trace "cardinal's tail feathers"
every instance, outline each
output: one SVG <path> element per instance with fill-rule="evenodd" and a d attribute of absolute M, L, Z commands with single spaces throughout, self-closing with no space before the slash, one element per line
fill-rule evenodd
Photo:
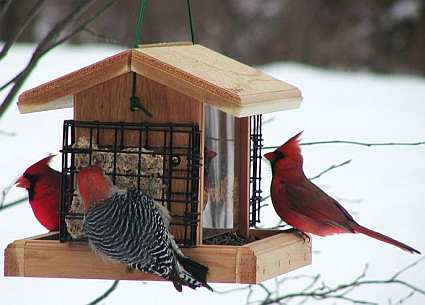
<path fill-rule="evenodd" d="M 192 288 L 204 287 L 212 291 L 214 290 L 207 284 L 207 279 L 208 267 L 205 266 L 193 260 L 188 257 L 181 255 L 177 256 L 178 261 L 183 268 L 179 274 L 179 278 L 183 284 L 188 286 Z"/>
<path fill-rule="evenodd" d="M 412 253 L 422 254 L 419 251 L 403 243 L 377 232 L 364 227 L 356 223 L 355 223 L 350 227 L 357 233 L 361 233 L 384 242 L 391 244 L 403 250 Z"/>

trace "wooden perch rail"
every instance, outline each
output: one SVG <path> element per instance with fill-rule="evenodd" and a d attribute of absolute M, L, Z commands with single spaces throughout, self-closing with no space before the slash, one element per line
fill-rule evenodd
<path fill-rule="evenodd" d="M 243 246 L 202 245 L 195 248 L 184 248 L 183 252 L 197 261 L 208 266 L 210 270 L 208 277 L 208 282 L 255 284 L 306 265 L 311 264 L 311 243 L 291 233 L 277 230 L 250 230 L 251 235 L 259 239 Z M 86 243 L 80 242 L 60 243 L 57 239 L 57 232 L 47 234 L 19 240 L 9 244 L 5 251 L 5 276 L 45 277 L 64 278 L 99 279 L 140 280 L 163 280 L 156 276 L 137 271 L 129 271 L 125 264 L 118 263 L 109 261 L 91 251 Z"/>

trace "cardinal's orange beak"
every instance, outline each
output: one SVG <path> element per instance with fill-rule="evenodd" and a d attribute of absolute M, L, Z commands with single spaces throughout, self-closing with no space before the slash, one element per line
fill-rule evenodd
<path fill-rule="evenodd" d="M 31 184 L 29 180 L 23 176 L 19 177 L 15 183 L 16 187 L 20 187 L 22 188 L 29 189 Z"/>
<path fill-rule="evenodd" d="M 264 156 L 267 160 L 272 161 L 274 158 L 274 154 L 273 152 L 269 152 L 269 153 L 264 154 Z"/>

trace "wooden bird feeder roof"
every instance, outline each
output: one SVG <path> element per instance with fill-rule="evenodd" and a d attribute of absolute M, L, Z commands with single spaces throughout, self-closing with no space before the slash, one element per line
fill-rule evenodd
<path fill-rule="evenodd" d="M 274 78 L 258 70 L 209 49 L 200 45 L 175 44 L 166 44 L 145 45 L 135 49 L 130 49 L 24 92 L 19 97 L 18 106 L 21 113 L 27 113 L 72 107 L 74 95 L 82 91 L 129 72 L 134 72 L 160 83 L 202 102 L 212 105 L 228 113 L 238 117 L 285 110 L 299 107 L 302 99 L 300 90 L 294 86 Z"/>

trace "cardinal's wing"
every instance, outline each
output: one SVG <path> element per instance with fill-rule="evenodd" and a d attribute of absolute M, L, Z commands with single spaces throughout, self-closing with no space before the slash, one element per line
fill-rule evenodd
<path fill-rule="evenodd" d="M 285 187 L 291 209 L 305 216 L 317 221 L 323 222 L 342 227 L 352 232 L 352 230 L 349 225 L 350 222 L 355 222 L 353 218 L 344 207 L 318 187 L 308 180 L 303 183 L 286 184 Z"/>

